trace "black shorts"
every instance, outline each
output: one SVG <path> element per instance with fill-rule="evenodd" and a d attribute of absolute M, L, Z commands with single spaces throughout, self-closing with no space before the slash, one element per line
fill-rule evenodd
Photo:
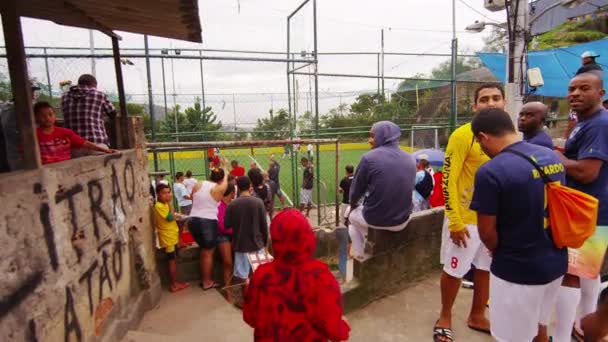
<path fill-rule="evenodd" d="M 177 256 L 178 248 L 176 244 L 173 249 L 173 251 L 169 252 L 166 251 L 166 249 L 163 249 L 166 255 L 168 260 L 175 260 Z"/>
<path fill-rule="evenodd" d="M 216 247 L 218 243 L 218 224 L 217 220 L 206 219 L 198 217 L 190 217 L 188 228 L 191 234 L 198 245 L 203 249 L 212 249 Z"/>

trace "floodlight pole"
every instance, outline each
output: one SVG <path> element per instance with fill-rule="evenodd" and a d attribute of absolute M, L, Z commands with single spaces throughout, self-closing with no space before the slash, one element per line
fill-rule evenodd
<path fill-rule="evenodd" d="M 315 112 L 315 138 L 318 139 L 319 137 L 319 116 L 318 93 L 319 89 L 318 74 L 318 58 L 317 54 L 318 52 L 317 19 L 317 0 L 313 0 L 313 19 L 314 41 L 314 86 L 315 104 L 314 108 Z M 321 217 L 320 213 L 321 201 L 321 191 L 320 184 L 321 186 L 320 173 L 320 157 L 319 144 L 316 144 L 316 165 L 317 205 L 317 211 L 318 225 L 321 226 Z"/>
<path fill-rule="evenodd" d="M 456 11 L 455 0 L 452 0 L 452 32 L 453 30 L 451 49 L 451 108 L 449 124 L 450 129 L 450 133 L 456 129 L 457 121 L 457 88 L 456 79 L 457 55 L 457 51 L 458 43 L 456 35 Z"/>
<path fill-rule="evenodd" d="M 148 35 L 144 35 L 145 59 L 146 64 L 147 82 L 148 97 L 150 116 L 152 126 L 151 127 L 152 141 L 156 141 L 156 127 L 155 129 L 156 120 L 154 108 L 153 94 L 152 87 L 151 72 L 151 68 L 149 56 L 149 46 Z M 154 169 L 156 171 L 158 171 L 158 156 L 156 152 L 153 153 Z"/>

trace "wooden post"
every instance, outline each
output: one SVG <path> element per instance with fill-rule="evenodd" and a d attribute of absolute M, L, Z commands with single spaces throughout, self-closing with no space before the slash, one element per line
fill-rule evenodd
<path fill-rule="evenodd" d="M 130 148 L 129 143 L 129 120 L 128 118 L 123 79 L 119 45 L 117 37 L 113 36 L 112 39 L 113 54 L 114 58 L 115 70 L 117 81 L 117 86 L 119 99 L 120 111 L 120 139 L 121 143 L 119 144 L 120 148 L 125 149 Z"/>
<path fill-rule="evenodd" d="M 15 113 L 21 138 L 21 142 L 23 147 L 23 169 L 35 169 L 41 166 L 40 154 L 39 147 L 36 135 L 36 128 L 32 104 L 32 99 L 31 86 L 28 76 L 27 65 L 20 19 L 17 12 L 15 1 L 8 1 L 4 7 L 5 11 L 2 12 L 2 21 L 5 39 L 8 64 L 15 107 Z"/>

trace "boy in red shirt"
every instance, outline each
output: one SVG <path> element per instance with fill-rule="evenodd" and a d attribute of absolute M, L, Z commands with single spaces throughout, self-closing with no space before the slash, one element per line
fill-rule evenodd
<path fill-rule="evenodd" d="M 49 164 L 71 159 L 71 147 L 84 148 L 94 150 L 105 153 L 112 153 L 118 151 L 97 146 L 97 145 L 85 140 L 69 129 L 55 126 L 56 118 L 53 107 L 47 102 L 37 102 L 34 106 L 34 111 L 36 120 L 38 127 L 36 131 L 40 152 L 42 164 Z"/>
<path fill-rule="evenodd" d="M 239 166 L 239 162 L 236 160 L 232 160 L 231 164 L 232 170 L 230 171 L 230 175 L 232 175 L 238 178 L 239 177 L 245 176 L 245 169 L 241 166 Z"/>

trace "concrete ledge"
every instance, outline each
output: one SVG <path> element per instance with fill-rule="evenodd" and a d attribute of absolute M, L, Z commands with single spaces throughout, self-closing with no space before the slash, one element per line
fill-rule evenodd
<path fill-rule="evenodd" d="M 347 313 L 378 299 L 396 293 L 440 267 L 439 259 L 441 244 L 441 237 L 444 213 L 441 207 L 414 214 L 405 229 L 399 232 L 392 232 L 383 230 L 369 229 L 366 255 L 363 260 L 354 260 L 354 275 L 359 284 L 344 293 L 344 308 Z"/>

